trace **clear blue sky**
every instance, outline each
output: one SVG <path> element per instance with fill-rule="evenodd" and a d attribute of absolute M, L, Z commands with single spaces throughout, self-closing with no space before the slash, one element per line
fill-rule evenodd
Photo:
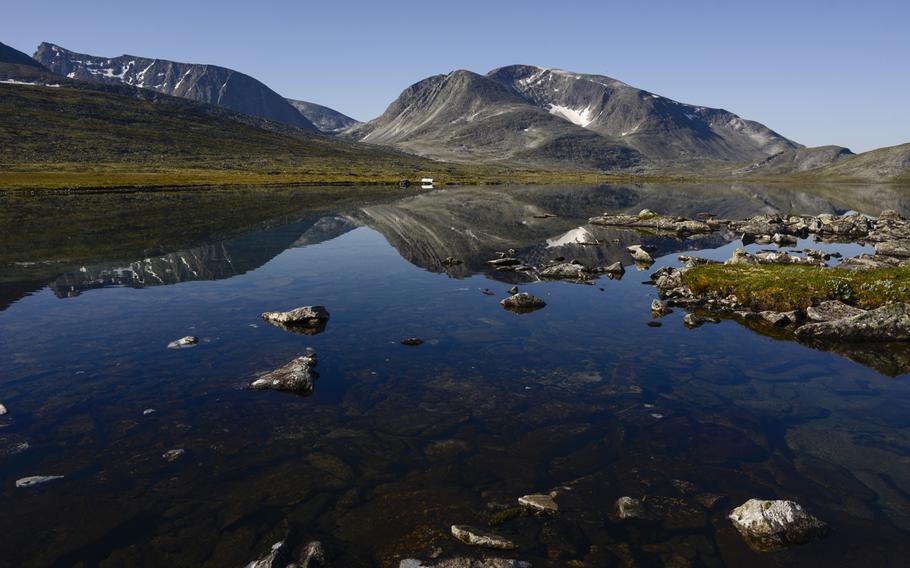
<path fill-rule="evenodd" d="M 260 79 L 282 95 L 325 104 L 362 120 L 376 117 L 407 86 L 426 76 L 463 68 L 483 73 L 502 64 L 523 63 L 608 75 L 631 84 L 685 102 L 725 108 L 766 125 L 806 145 L 841 144 L 858 151 L 910 141 L 910 0 L 668 1 L 475 0 L 437 1 L 204 1 L 200 0 L 114 1 L 8 1 L 3 9 L 0 40 L 30 54 L 40 41 L 50 41 L 76 51 L 112 56 L 124 53 L 231 67 Z"/>

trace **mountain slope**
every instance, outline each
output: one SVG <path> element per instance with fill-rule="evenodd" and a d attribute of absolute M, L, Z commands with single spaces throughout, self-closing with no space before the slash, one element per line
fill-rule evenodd
<path fill-rule="evenodd" d="M 609 138 L 618 139 L 653 159 L 675 160 L 692 158 L 740 162 L 800 147 L 758 122 L 744 120 L 728 111 L 684 104 L 631 86 L 606 76 L 574 73 L 556 69 L 547 69 L 524 65 L 515 65 L 492 70 L 489 77 L 507 86 L 532 104 Z"/>
<path fill-rule="evenodd" d="M 126 84 L 200 102 L 224 107 L 242 113 L 267 119 L 305 129 L 316 130 L 315 126 L 285 99 L 257 80 L 247 75 L 225 68 L 212 65 L 192 64 L 124 55 L 113 58 L 106 58 L 72 52 L 54 44 L 41 43 L 33 58 L 55 73 L 74 79 L 112 84 Z"/>
<path fill-rule="evenodd" d="M 670 161 L 676 164 L 703 161 L 734 163 L 749 162 L 801 147 L 757 122 L 745 120 L 727 111 L 683 104 L 630 86 L 611 78 L 522 65 L 498 68 L 484 76 L 462 70 L 428 78 L 407 88 L 380 118 L 347 130 L 346 135 L 365 142 L 395 146 L 419 154 L 447 160 L 519 161 L 566 167 L 629 168 L 647 164 L 653 168 Z"/>
<path fill-rule="evenodd" d="M 334 134 L 360 123 L 360 122 L 333 109 L 314 103 L 299 100 L 287 99 L 288 102 L 318 128 L 322 132 Z"/>
<path fill-rule="evenodd" d="M 582 167 L 609 169 L 633 167 L 639 160 L 638 153 L 530 104 L 500 83 L 489 78 L 466 70 L 458 70 L 445 75 L 433 76 L 408 87 L 380 118 L 350 128 L 343 135 L 369 143 L 393 146 L 407 151 L 441 160 L 494 162 L 505 161 L 545 166 Z"/>
<path fill-rule="evenodd" d="M 837 161 L 855 155 L 847 148 L 839 146 L 830 145 L 820 147 L 802 148 L 780 152 L 772 155 L 733 172 L 736 175 L 759 175 L 763 176 L 798 173 L 829 165 Z"/>
<path fill-rule="evenodd" d="M 906 183 L 910 181 L 910 143 L 877 149 L 855 155 L 845 157 L 825 166 L 805 171 L 804 176 L 828 180 L 862 181 L 867 182 L 893 181 Z"/>
<path fill-rule="evenodd" d="M 28 66 L 44 69 L 44 66 L 30 57 L 26 54 L 2 43 L 0 43 L 0 63 Z"/>

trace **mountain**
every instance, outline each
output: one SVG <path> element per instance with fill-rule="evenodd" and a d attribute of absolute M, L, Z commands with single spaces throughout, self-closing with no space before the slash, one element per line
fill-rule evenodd
<path fill-rule="evenodd" d="M 910 182 L 910 143 L 872 150 L 859 154 L 847 156 L 822 167 L 809 170 L 804 172 L 805 176 L 819 179 L 870 182 L 890 181 L 895 182 Z"/>
<path fill-rule="evenodd" d="M 626 168 L 670 162 L 679 163 L 706 161 L 737 163 L 749 162 L 802 147 L 757 122 L 745 120 L 728 111 L 680 103 L 605 76 L 582 74 L 523 65 L 514 65 L 493 70 L 485 76 L 463 70 L 427 78 L 407 88 L 378 119 L 348 129 L 344 135 L 369 143 L 389 145 L 433 158 L 457 161 L 470 160 L 535 162 L 566 167 Z"/>
<path fill-rule="evenodd" d="M 829 165 L 840 159 L 855 155 L 847 148 L 833 145 L 782 151 L 733 172 L 737 175 L 776 175 L 802 172 Z"/>
<path fill-rule="evenodd" d="M 299 100 L 287 99 L 287 101 L 319 129 L 323 132 L 334 134 L 360 123 L 360 122 L 333 109 L 314 103 Z"/>
<path fill-rule="evenodd" d="M 112 58 L 107 58 L 72 52 L 54 44 L 41 43 L 34 55 L 34 59 L 55 73 L 74 79 L 112 84 L 125 84 L 183 98 L 227 108 L 237 112 L 263 118 L 309 130 L 317 130 L 316 126 L 280 95 L 250 76 L 225 68 L 212 65 L 192 64 L 124 55 Z"/>
<path fill-rule="evenodd" d="M 35 67 L 43 70 L 45 67 L 26 54 L 2 43 L 0 43 L 0 63 Z"/>
<path fill-rule="evenodd" d="M 565 167 L 569 166 L 602 169 L 629 168 L 637 165 L 641 158 L 638 152 L 534 105 L 505 85 L 488 77 L 464 70 L 458 70 L 445 75 L 436 75 L 408 87 L 378 119 L 349 128 L 342 135 L 368 143 L 393 146 L 412 153 L 446 161 L 508 162 L 534 166 Z"/>

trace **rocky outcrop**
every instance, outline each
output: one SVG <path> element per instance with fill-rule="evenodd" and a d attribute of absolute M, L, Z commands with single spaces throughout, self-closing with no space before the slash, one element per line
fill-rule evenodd
<path fill-rule="evenodd" d="M 834 300 L 821 303 L 817 306 L 809 307 L 806 311 L 807 318 L 813 323 L 827 322 L 855 316 L 865 313 L 865 310 L 850 306 L 840 301 Z"/>
<path fill-rule="evenodd" d="M 312 352 L 296 358 L 286 364 L 274 370 L 261 375 L 251 382 L 250 388 L 260 390 L 270 389 L 274 390 L 289 391 L 304 395 L 312 393 L 314 389 L 315 381 L 318 377 L 318 373 L 314 369 L 317 363 L 316 354 Z"/>
<path fill-rule="evenodd" d="M 534 311 L 547 306 L 545 301 L 527 292 L 520 292 L 503 299 L 500 303 L 503 307 L 511 311 L 520 313 Z"/>
<path fill-rule="evenodd" d="M 804 543 L 827 534 L 829 530 L 827 525 L 807 512 L 797 502 L 782 500 L 767 500 L 751 499 L 730 512 L 729 519 L 751 547 L 760 551 L 769 551 Z"/>
<path fill-rule="evenodd" d="M 660 215 L 645 208 L 637 215 L 611 214 L 606 213 L 601 216 L 590 218 L 588 223 L 595 225 L 644 229 L 673 233 L 679 236 L 686 236 L 713 232 L 714 229 L 707 223 L 682 217 Z"/>
<path fill-rule="evenodd" d="M 466 525 L 452 525 L 451 532 L 454 537 L 463 542 L 470 545 L 491 548 L 507 550 L 516 548 L 515 543 L 505 537 Z"/>
<path fill-rule="evenodd" d="M 872 341 L 910 341 L 910 305 L 902 302 L 897 302 L 882 307 L 850 316 L 818 323 L 805 324 L 796 331 L 796 337 L 802 340 L 819 339 L 853 342 Z"/>
<path fill-rule="evenodd" d="M 321 306 L 302 306 L 289 311 L 282 312 L 280 311 L 264 312 L 261 316 L 264 320 L 276 326 L 286 330 L 307 335 L 314 335 L 323 332 L 330 316 L 325 307 Z"/>

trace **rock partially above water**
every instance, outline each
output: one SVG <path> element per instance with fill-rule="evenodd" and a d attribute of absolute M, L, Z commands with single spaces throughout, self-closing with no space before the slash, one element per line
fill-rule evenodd
<path fill-rule="evenodd" d="M 289 311 L 283 312 L 276 311 L 272 312 L 264 312 L 261 316 L 264 320 L 285 330 L 308 335 L 314 335 L 323 331 L 330 316 L 325 307 L 321 306 L 302 306 Z"/>
<path fill-rule="evenodd" d="M 798 339 L 818 339 L 861 342 L 862 341 L 910 341 L 910 305 L 902 302 L 898 302 L 852 316 L 818 323 L 807 324 L 799 328 L 796 332 Z"/>
<path fill-rule="evenodd" d="M 653 316 L 658 317 L 662 317 L 671 313 L 672 313 L 672 309 L 671 309 L 658 299 L 653 299 L 651 303 L 651 311 Z"/>
<path fill-rule="evenodd" d="M 767 500 L 751 499 L 730 513 L 729 518 L 751 547 L 760 551 L 767 551 L 807 542 L 812 539 L 826 535 L 829 531 L 828 525 L 808 513 L 796 502 L 784 500 Z"/>
<path fill-rule="evenodd" d="M 607 214 L 589 219 L 589 223 L 596 225 L 606 226 L 651 229 L 676 233 L 681 236 L 703 233 L 709 233 L 713 231 L 710 225 L 704 222 L 679 217 L 660 215 L 648 209 L 644 209 L 638 215 L 616 214 Z"/>
<path fill-rule="evenodd" d="M 65 476 L 52 476 L 31 476 L 18 479 L 14 485 L 18 488 L 26 488 L 44 484 L 61 479 Z"/>
<path fill-rule="evenodd" d="M 173 462 L 180 458 L 185 453 L 185 449 L 172 449 L 165 452 L 162 456 L 162 458 L 169 462 Z"/>
<path fill-rule="evenodd" d="M 500 302 L 503 307 L 512 311 L 521 312 L 527 312 L 536 310 L 545 307 L 546 303 L 541 299 L 526 292 L 520 292 L 502 300 Z"/>
<path fill-rule="evenodd" d="M 319 374 L 312 368 L 316 366 L 316 357 L 315 352 L 296 358 L 279 368 L 261 375 L 250 384 L 251 389 L 266 389 L 290 391 L 302 394 L 311 394 L 314 388 L 314 383 Z"/>
<path fill-rule="evenodd" d="M 198 338 L 194 336 L 186 336 L 171 342 L 167 346 L 168 349 L 180 349 L 194 346 L 198 344 L 199 342 Z"/>
<path fill-rule="evenodd" d="M 412 338 L 408 338 L 401 340 L 400 344 L 407 346 L 418 346 L 423 344 L 425 342 L 419 338 L 414 337 Z"/>
<path fill-rule="evenodd" d="M 8 411 L 5 405 L 1 403 L 0 404 L 0 416 L 6 415 L 8 412 Z"/>
<path fill-rule="evenodd" d="M 533 509 L 539 512 L 548 513 L 556 513 L 558 510 L 558 506 L 552 496 L 545 494 L 530 494 L 518 498 L 519 505 Z"/>
<path fill-rule="evenodd" d="M 469 545 L 500 549 L 513 549 L 517 547 L 512 541 L 502 536 L 487 532 L 481 530 L 467 525 L 451 525 L 451 531 L 452 535 L 459 540 Z"/>
<path fill-rule="evenodd" d="M 641 245 L 632 245 L 627 247 L 627 249 L 630 254 L 635 261 L 641 263 L 650 264 L 654 262 L 653 258 L 648 252 L 644 250 Z"/>

